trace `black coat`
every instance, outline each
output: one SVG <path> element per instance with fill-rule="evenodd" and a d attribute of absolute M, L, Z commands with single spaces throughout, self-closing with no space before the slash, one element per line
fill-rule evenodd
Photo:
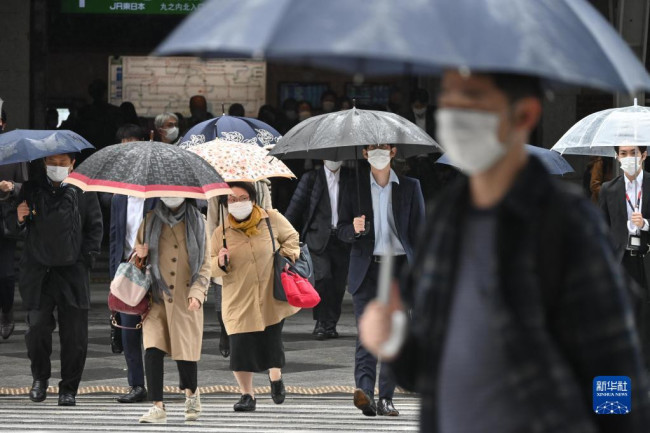
<path fill-rule="evenodd" d="M 15 226 L 17 201 L 23 182 L 27 180 L 27 169 L 25 164 L 20 163 L 12 164 L 0 165 L 0 182 L 5 180 L 14 182 L 14 191 L 7 193 L 0 193 L 0 218 L 3 218 L 5 224 L 10 228 Z M 13 276 L 15 274 L 14 265 L 14 256 L 16 240 L 11 238 L 4 238 L 0 233 L 0 278 Z"/>
<path fill-rule="evenodd" d="M 81 249 L 78 260 L 75 264 L 67 266 L 48 267 L 38 263 L 34 258 L 26 241 L 20 266 L 19 287 L 25 310 L 38 309 L 40 305 L 40 295 L 45 286 L 57 287 L 68 305 L 82 309 L 90 309 L 89 272 L 95 256 L 99 253 L 103 234 L 102 223 L 102 216 L 98 199 L 96 193 L 89 192 L 85 193 L 77 188 L 79 212 L 81 219 L 82 240 Z M 34 191 L 38 189 L 47 194 L 53 194 L 57 189 L 45 181 L 29 181 L 23 185 L 19 201 L 26 200 L 29 206 L 33 206 L 32 198 Z M 30 222 L 29 218 L 25 224 L 28 238 L 30 235 Z M 36 213 L 32 216 L 33 220 L 39 218 L 39 210 L 35 209 Z M 67 185 L 62 188 L 76 188 L 75 186 Z M 65 249 L 67 245 L 61 245 L 60 249 Z M 56 226 L 51 229 L 56 230 Z"/>
<path fill-rule="evenodd" d="M 309 171 L 303 175 L 293 195 L 285 216 L 300 233 L 303 240 L 309 247 L 311 252 L 320 253 L 324 251 L 330 238 L 331 226 L 331 206 L 324 166 L 316 170 Z M 339 210 L 342 197 L 343 185 L 353 177 L 349 169 L 341 167 L 339 182 Z"/>
<path fill-rule="evenodd" d="M 352 244 L 350 256 L 350 261 L 348 281 L 348 291 L 352 294 L 356 293 L 365 277 L 372 260 L 375 242 L 374 229 L 374 214 L 373 210 L 369 170 L 364 167 L 360 172 L 361 214 L 358 208 L 356 180 L 351 179 L 344 184 L 339 209 L 338 236 L 340 240 Z M 398 176 L 399 184 L 392 184 L 392 210 L 399 239 L 405 251 L 408 263 L 412 263 L 415 245 L 424 221 L 424 202 L 419 181 L 405 176 Z M 366 235 L 356 237 L 354 231 L 353 220 L 360 215 L 364 215 L 369 228 Z"/>

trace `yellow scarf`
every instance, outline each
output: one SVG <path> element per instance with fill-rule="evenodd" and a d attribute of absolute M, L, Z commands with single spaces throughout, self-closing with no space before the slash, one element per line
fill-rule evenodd
<path fill-rule="evenodd" d="M 249 237 L 259 234 L 260 232 L 257 228 L 258 224 L 262 218 L 261 208 L 254 204 L 251 214 L 248 219 L 241 221 L 237 221 L 230 213 L 228 216 L 229 221 L 232 228 L 237 229 L 244 231 L 245 235 Z"/>

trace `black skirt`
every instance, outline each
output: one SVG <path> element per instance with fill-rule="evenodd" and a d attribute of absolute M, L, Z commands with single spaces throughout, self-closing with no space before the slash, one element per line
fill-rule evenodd
<path fill-rule="evenodd" d="M 268 327 L 263 331 L 229 335 L 231 352 L 230 357 L 230 367 L 231 371 L 262 372 L 272 368 L 282 368 L 285 364 L 285 355 L 281 336 L 284 320 Z"/>

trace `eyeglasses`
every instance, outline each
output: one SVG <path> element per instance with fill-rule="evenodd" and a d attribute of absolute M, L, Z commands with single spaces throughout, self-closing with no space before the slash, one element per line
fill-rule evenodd
<path fill-rule="evenodd" d="M 367 148 L 368 151 L 380 149 L 383 150 L 390 150 L 391 148 L 392 147 L 388 144 L 382 144 L 378 145 L 368 145 Z"/>
<path fill-rule="evenodd" d="M 229 204 L 233 204 L 233 203 L 249 201 L 250 199 L 250 197 L 246 195 L 246 196 L 243 195 L 238 197 L 230 196 L 228 197 L 227 202 Z"/>

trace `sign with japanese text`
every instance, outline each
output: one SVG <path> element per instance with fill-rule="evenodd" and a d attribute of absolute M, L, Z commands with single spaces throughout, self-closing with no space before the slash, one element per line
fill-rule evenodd
<path fill-rule="evenodd" d="M 173 1 L 157 0 L 62 0 L 62 12 L 67 13 L 115 14 L 188 14 L 198 9 L 205 0 L 177 0 Z"/>

